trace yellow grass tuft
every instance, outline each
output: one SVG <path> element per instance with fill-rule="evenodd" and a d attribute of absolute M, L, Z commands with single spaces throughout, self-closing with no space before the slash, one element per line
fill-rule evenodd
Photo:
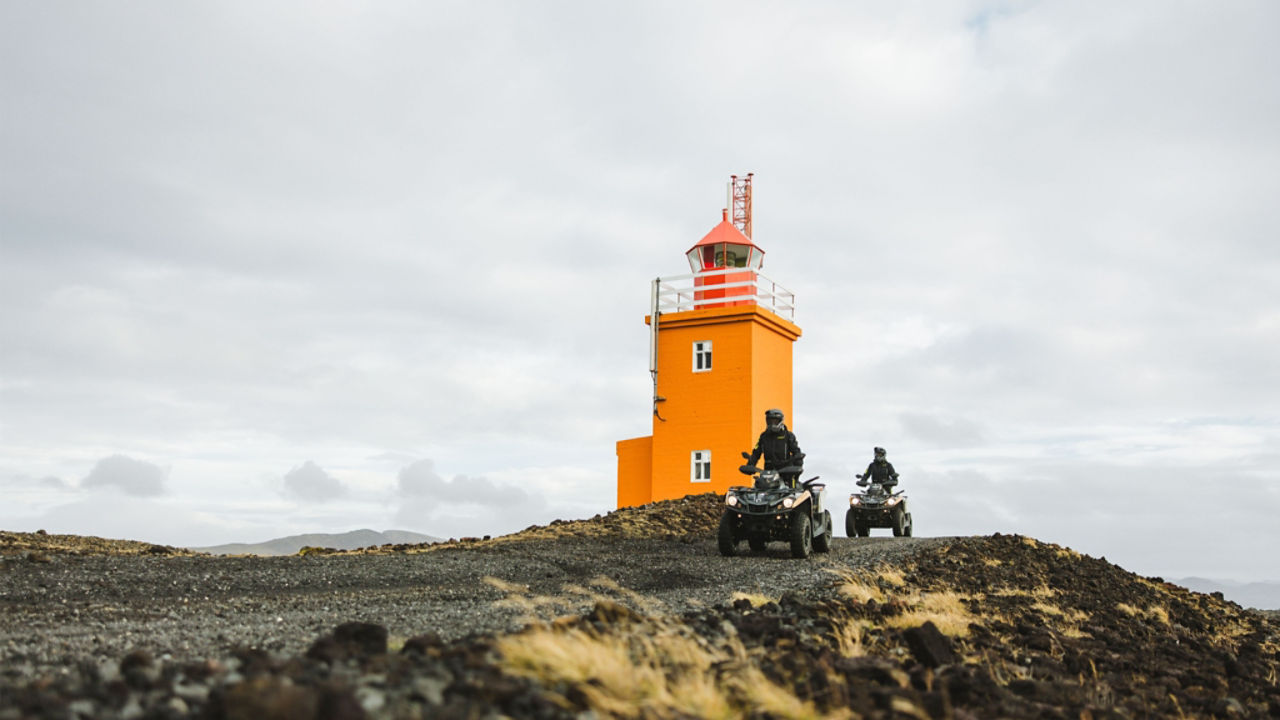
<path fill-rule="evenodd" d="M 997 589 L 988 594 L 998 597 L 1015 597 L 1043 599 L 1047 599 L 1052 598 L 1058 595 L 1058 591 L 1045 585 L 1042 585 L 1032 589 L 1014 588 L 1006 586 Z"/>
<path fill-rule="evenodd" d="M 1147 613 L 1148 619 L 1153 619 L 1164 625 L 1170 625 L 1170 618 L 1166 609 L 1162 606 L 1157 605 L 1153 605 L 1148 607 Z"/>
<path fill-rule="evenodd" d="M 586 629 L 537 627 L 523 633 L 498 639 L 503 665 L 512 673 L 536 679 L 548 687 L 569 683 L 582 693 L 591 709 L 602 715 L 622 717 L 687 714 L 705 718 L 739 718 L 747 709 L 764 711 L 779 718 L 805 719 L 825 717 L 810 703 L 799 700 L 790 691 L 773 683 L 748 661 L 746 652 L 736 638 L 717 648 L 674 625 L 655 623 L 648 632 L 620 636 L 602 635 Z M 733 666 L 732 672 L 716 672 L 726 666 Z"/>
<path fill-rule="evenodd" d="M 975 616 L 969 611 L 964 602 L 970 597 L 951 591 L 926 593 L 908 600 L 909 606 L 902 614 L 890 617 L 886 624 L 892 627 L 915 627 L 931 621 L 944 635 L 956 637 L 968 636 L 970 623 L 976 620 Z"/>
<path fill-rule="evenodd" d="M 494 576 L 484 576 L 483 582 L 502 592 L 509 593 L 523 593 L 528 591 L 528 586 L 520 584 L 513 583 Z"/>
<path fill-rule="evenodd" d="M 869 601 L 884 602 L 888 599 L 888 592 L 906 587 L 907 581 L 901 571 L 885 566 L 873 570 L 856 572 L 845 569 L 829 571 L 837 576 L 836 586 L 840 595 L 860 603 L 865 603 Z"/>
<path fill-rule="evenodd" d="M 735 602 L 744 599 L 749 601 L 752 607 L 758 608 L 776 601 L 775 599 L 758 593 L 749 593 L 738 591 L 731 594 L 731 602 Z"/>
<path fill-rule="evenodd" d="M 833 632 L 838 652 L 844 657 L 859 657 L 865 655 L 866 651 L 863 644 L 864 630 L 875 626 L 867 620 L 847 618 L 842 620 L 833 620 Z"/>
<path fill-rule="evenodd" d="M 1136 617 L 1148 621 L 1153 621 L 1165 625 L 1170 625 L 1170 619 L 1167 610 L 1162 606 L 1153 604 L 1144 610 L 1126 603 L 1118 603 L 1116 607 L 1121 612 L 1132 617 Z"/>
<path fill-rule="evenodd" d="M 1073 638 L 1080 638 L 1085 636 L 1084 632 L 1080 630 L 1079 625 L 1090 616 L 1086 613 L 1077 609 L 1064 610 L 1056 606 L 1043 602 L 1037 602 L 1031 607 L 1051 619 L 1050 627 L 1064 637 Z"/>
<path fill-rule="evenodd" d="M 886 567 L 882 566 L 875 571 L 876 576 L 882 581 L 887 584 L 894 587 L 903 587 L 907 584 L 905 578 L 901 571 L 895 568 Z"/>
<path fill-rule="evenodd" d="M 871 579 L 864 575 L 843 569 L 830 571 L 837 576 L 837 590 L 840 595 L 859 603 L 865 603 L 872 600 L 882 603 L 885 599 L 885 595 Z"/>

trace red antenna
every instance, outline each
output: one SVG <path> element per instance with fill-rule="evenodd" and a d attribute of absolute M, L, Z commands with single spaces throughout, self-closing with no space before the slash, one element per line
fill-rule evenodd
<path fill-rule="evenodd" d="M 736 175 L 731 175 L 731 192 L 732 222 L 748 239 L 752 238 L 752 181 L 753 173 L 748 173 L 744 178 L 740 178 Z"/>

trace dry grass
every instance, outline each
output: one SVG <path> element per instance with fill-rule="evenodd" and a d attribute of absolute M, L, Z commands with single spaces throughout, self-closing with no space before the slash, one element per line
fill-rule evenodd
<path fill-rule="evenodd" d="M 1066 610 L 1044 602 L 1038 602 L 1031 606 L 1049 619 L 1048 625 L 1062 636 L 1075 639 L 1087 636 L 1080 628 L 1080 624 L 1090 617 L 1087 613 L 1074 608 Z"/>
<path fill-rule="evenodd" d="M 1045 585 L 1042 585 L 1032 589 L 1015 588 L 1004 586 L 987 594 L 997 597 L 1020 598 L 1032 598 L 1041 600 L 1050 599 L 1058 595 L 1058 591 Z"/>
<path fill-rule="evenodd" d="M 900 588 L 906 585 L 906 580 L 902 572 L 895 568 L 883 566 L 875 570 L 875 574 L 882 582 L 894 587 Z"/>
<path fill-rule="evenodd" d="M 509 582 L 499 578 L 487 576 L 482 581 L 506 595 L 493 603 L 497 607 L 512 609 L 518 612 L 520 621 L 525 624 L 537 624 L 565 615 L 580 613 L 599 603 L 613 603 L 620 602 L 648 614 L 660 614 L 666 611 L 666 605 L 658 600 L 641 594 L 620 585 L 607 576 L 597 576 L 585 585 L 570 584 L 563 586 L 559 595 L 530 595 L 528 586 Z"/>
<path fill-rule="evenodd" d="M 896 601 L 906 606 L 904 612 L 890 617 L 886 624 L 891 627 L 915 627 L 931 621 L 946 635 L 960 637 L 969 635 L 968 625 L 977 619 L 966 607 L 965 602 L 973 597 L 950 591 L 930 592 L 908 592 L 906 579 L 900 570 L 882 567 L 870 572 L 834 571 L 838 579 L 837 590 L 841 596 L 859 603 Z M 859 627 L 856 643 L 851 630 L 844 630 L 846 637 L 836 639 L 843 648 L 847 644 L 851 650 L 860 646 L 861 638 Z"/>
<path fill-rule="evenodd" d="M 970 597 L 951 591 L 925 593 L 907 600 L 908 609 L 899 615 L 891 616 L 886 623 L 892 627 L 916 627 L 930 621 L 945 635 L 956 637 L 968 636 L 969 625 L 977 619 L 968 609 L 964 603 Z"/>
<path fill-rule="evenodd" d="M 1131 617 L 1136 617 L 1148 621 L 1153 621 L 1166 626 L 1170 625 L 1170 619 L 1167 611 L 1164 607 L 1157 605 L 1150 605 L 1145 610 L 1126 603 L 1118 603 L 1116 607 L 1121 612 Z"/>
<path fill-rule="evenodd" d="M 884 602 L 890 598 L 891 594 L 905 587 L 907 583 L 902 572 L 894 568 L 882 566 L 874 570 L 856 572 L 845 569 L 829 571 L 838 577 L 836 584 L 838 593 L 842 596 L 860 603 L 865 603 L 869 601 Z"/>
<path fill-rule="evenodd" d="M 777 718 L 801 719 L 831 717 L 820 712 L 810 703 L 799 700 L 790 690 L 772 683 L 753 663 L 735 637 L 716 647 L 676 623 L 649 621 L 643 632 L 631 632 L 624 635 L 599 634 L 589 629 L 536 627 L 524 633 L 500 638 L 497 644 L 507 671 L 537 680 L 548 688 L 568 683 L 582 693 L 591 709 L 607 717 L 635 717 L 684 713 L 705 718 L 739 718 L 746 710 L 763 711 Z"/>
<path fill-rule="evenodd" d="M 631 717 L 688 714 L 705 718 L 737 718 L 749 711 L 762 711 L 774 717 L 797 719 L 844 717 L 848 714 L 823 715 L 810 703 L 799 700 L 790 689 L 777 685 L 765 677 L 736 636 L 712 643 L 675 619 L 657 620 L 666 610 L 661 603 L 623 587 L 607 577 L 597 577 L 585 586 L 567 585 L 560 597 L 530 596 L 527 587 L 488 577 L 484 581 L 507 595 L 495 604 L 524 610 L 531 624 L 525 632 L 502 637 L 496 642 L 508 672 L 536 679 L 548 689 L 568 685 L 580 692 L 592 710 L 604 717 Z M 612 607 L 620 600 L 647 613 L 634 616 L 635 625 L 604 633 L 578 623 L 575 617 L 566 617 L 549 624 L 537 621 L 549 609 L 591 602 Z M 834 642 L 848 656 L 862 653 L 862 621 L 851 621 L 837 626 Z M 776 600 L 763 594 L 738 593 L 732 599 L 746 598 L 755 608 Z"/>
<path fill-rule="evenodd" d="M 757 593 L 748 593 L 739 591 L 733 593 L 730 598 L 731 602 L 736 602 L 739 600 L 747 600 L 753 608 L 759 608 L 772 602 L 776 602 L 776 599 Z"/>
<path fill-rule="evenodd" d="M 840 579 L 838 586 L 838 591 L 841 596 L 859 603 L 865 603 L 871 601 L 884 602 L 885 594 L 879 587 L 865 577 L 846 571 L 836 571 Z"/>
<path fill-rule="evenodd" d="M 833 619 L 832 625 L 833 629 L 833 636 L 838 652 L 845 657 L 859 657 L 867 654 L 864 645 L 864 630 L 875 626 L 868 621 L 863 619 L 845 618 L 838 620 Z"/>

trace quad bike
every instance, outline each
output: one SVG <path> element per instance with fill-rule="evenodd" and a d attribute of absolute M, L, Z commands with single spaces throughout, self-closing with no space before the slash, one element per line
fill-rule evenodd
<path fill-rule="evenodd" d="M 754 486 L 735 486 L 728 489 L 725 500 L 726 507 L 720 521 L 717 539 L 720 553 L 725 556 L 733 556 L 738 543 L 745 538 L 753 552 L 762 552 L 769 541 L 788 541 L 793 558 L 807 558 L 813 550 L 824 554 L 830 550 L 833 528 L 831 516 L 823 507 L 825 484 L 815 482 L 820 478 L 815 477 L 793 486 L 782 478 L 797 476 L 803 469 L 798 465 L 762 470 L 752 465 L 743 465 L 739 469 L 742 473 L 755 476 Z M 804 456 L 800 455 L 793 460 L 798 463 Z"/>
<path fill-rule="evenodd" d="M 860 474 L 857 486 L 868 488 L 862 492 L 850 495 L 850 506 L 846 514 L 846 535 L 851 538 L 869 536 L 871 528 L 891 528 L 895 537 L 912 536 L 913 532 L 912 516 L 907 507 L 907 498 L 902 491 L 890 493 L 889 488 L 897 484 L 895 477 L 891 483 L 882 484 L 871 482 Z"/>

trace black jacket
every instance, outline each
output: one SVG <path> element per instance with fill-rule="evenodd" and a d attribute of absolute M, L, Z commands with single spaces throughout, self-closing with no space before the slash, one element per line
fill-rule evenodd
<path fill-rule="evenodd" d="M 784 426 L 776 432 L 768 429 L 761 433 L 747 464 L 754 465 L 762 455 L 765 461 L 764 469 L 778 469 L 789 465 L 789 459 L 801 452 L 794 434 Z"/>
<path fill-rule="evenodd" d="M 864 476 L 874 482 L 884 485 L 896 485 L 898 476 L 891 463 L 886 460 L 882 461 L 873 460 L 868 466 Z"/>

